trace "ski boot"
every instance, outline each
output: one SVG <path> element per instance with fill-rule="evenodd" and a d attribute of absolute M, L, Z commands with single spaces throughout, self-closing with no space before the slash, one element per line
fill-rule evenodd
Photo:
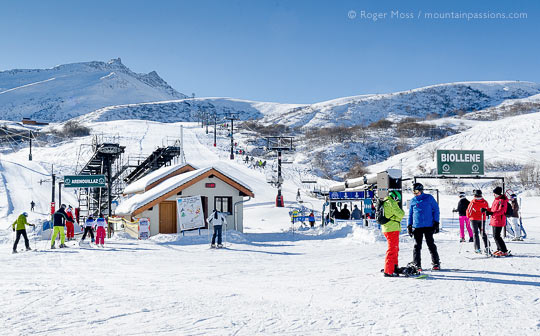
<path fill-rule="evenodd" d="M 440 270 L 440 264 L 433 264 L 432 269 L 433 270 L 438 270 L 436 271 Z"/>
<path fill-rule="evenodd" d="M 212 248 L 216 248 L 216 245 L 215 244 L 211 244 L 210 248 L 211 247 Z"/>
<path fill-rule="evenodd" d="M 28 248 L 27 246 L 26 251 L 31 251 L 32 250 L 29 246 Z"/>
<path fill-rule="evenodd" d="M 13 250 L 12 253 L 13 254 L 17 254 L 18 253 L 17 250 Z"/>
<path fill-rule="evenodd" d="M 460 244 L 461 243 L 465 242 L 465 238 L 461 238 L 460 240 Z"/>
<path fill-rule="evenodd" d="M 399 277 L 399 275 L 395 273 L 390 274 L 386 273 L 384 273 L 384 277 Z"/>
<path fill-rule="evenodd" d="M 56 248 L 54 243 L 53 245 L 52 243 L 51 248 L 51 249 L 55 249 Z"/>
<path fill-rule="evenodd" d="M 474 241 L 473 237 L 470 237 L 469 240 L 469 242 L 474 242 Z"/>
<path fill-rule="evenodd" d="M 222 244 L 218 244 L 217 247 L 218 248 L 223 248 L 223 245 Z"/>
<path fill-rule="evenodd" d="M 64 244 L 62 244 L 58 247 L 62 248 L 66 248 L 68 247 Z"/>
<path fill-rule="evenodd" d="M 476 248 L 475 253 L 479 254 L 482 254 L 483 253 L 481 249 L 477 249 Z"/>

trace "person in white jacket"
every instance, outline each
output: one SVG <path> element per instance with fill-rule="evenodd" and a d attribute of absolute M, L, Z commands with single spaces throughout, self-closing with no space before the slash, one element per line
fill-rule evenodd
<path fill-rule="evenodd" d="M 227 222 L 224 214 L 214 209 L 214 210 L 211 215 L 207 218 L 207 222 L 213 226 L 213 234 L 211 244 L 211 248 L 215 248 L 216 246 L 215 244 L 216 238 L 217 235 L 217 247 L 219 248 L 223 247 L 222 242 L 222 229 L 223 225 L 227 225 Z"/>

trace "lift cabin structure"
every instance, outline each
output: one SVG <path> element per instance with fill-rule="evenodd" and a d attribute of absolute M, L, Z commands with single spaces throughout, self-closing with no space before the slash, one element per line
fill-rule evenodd
<path fill-rule="evenodd" d="M 168 165 L 177 157 L 181 155 L 182 151 L 180 145 L 175 143 L 173 146 L 158 147 L 145 159 L 126 176 L 123 180 L 126 184 L 130 184 L 137 180 L 154 171 L 164 166 Z"/>
<path fill-rule="evenodd" d="M 107 185 L 106 188 L 80 188 L 78 193 L 79 207 L 79 220 L 84 221 L 90 215 L 100 213 L 112 215 L 112 202 L 120 197 L 127 184 L 148 174 L 166 165 L 170 165 L 176 157 L 183 157 L 181 141 L 177 139 L 166 139 L 165 144 L 155 150 L 148 156 L 135 155 L 124 158 L 125 146 L 119 145 L 119 137 L 105 137 L 96 135 L 93 139 L 91 152 L 83 155 L 81 150 L 79 154 L 79 162 L 83 156 L 91 157 L 77 173 L 79 175 L 105 175 Z"/>
<path fill-rule="evenodd" d="M 121 156 L 125 151 L 125 147 L 116 142 L 108 141 L 103 141 L 103 137 L 95 136 L 92 143 L 93 153 L 90 159 L 77 174 L 80 175 L 104 175 L 106 182 L 106 188 L 80 188 L 78 193 L 79 207 L 79 220 L 85 220 L 90 214 L 101 213 L 111 216 L 111 206 L 113 198 L 113 183 L 119 172 L 118 165 L 114 164 L 121 162 Z"/>

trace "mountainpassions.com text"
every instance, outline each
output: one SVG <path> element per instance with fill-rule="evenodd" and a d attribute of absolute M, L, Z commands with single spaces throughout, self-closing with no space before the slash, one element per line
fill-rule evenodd
<path fill-rule="evenodd" d="M 464 12 L 460 11 L 442 12 L 424 12 L 420 10 L 416 12 L 410 11 L 393 10 L 386 12 L 375 12 L 363 10 L 358 11 L 354 10 L 350 10 L 347 15 L 351 19 L 378 21 L 387 20 L 410 20 L 414 19 L 423 20 L 464 20 L 468 21 L 475 20 L 503 20 L 507 19 L 512 20 L 528 19 L 528 13 L 522 12 L 493 12 L 489 11 L 483 12 Z"/>

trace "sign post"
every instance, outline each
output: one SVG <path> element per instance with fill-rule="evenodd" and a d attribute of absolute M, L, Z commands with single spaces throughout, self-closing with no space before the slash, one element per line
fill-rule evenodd
<path fill-rule="evenodd" d="M 437 150 L 437 173 L 440 175 L 484 175 L 484 154 L 483 150 Z"/>

